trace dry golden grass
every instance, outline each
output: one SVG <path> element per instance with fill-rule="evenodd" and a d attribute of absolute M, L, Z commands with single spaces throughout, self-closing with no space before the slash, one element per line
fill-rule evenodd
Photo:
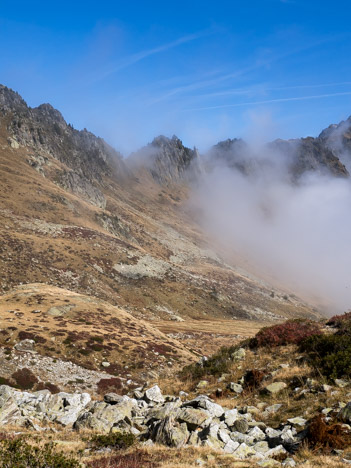
<path fill-rule="evenodd" d="M 210 355 L 217 351 L 221 346 L 232 346 L 244 339 L 255 335 L 263 326 L 267 326 L 268 322 L 262 322 L 246 320 L 227 320 L 213 319 L 211 320 L 187 320 L 183 322 L 171 321 L 154 321 L 153 325 L 165 334 L 173 336 L 179 336 L 182 343 L 200 355 Z"/>
<path fill-rule="evenodd" d="M 103 370 L 122 377 L 126 374 L 133 374 L 137 377 L 140 369 L 146 371 L 145 362 L 149 369 L 163 367 L 169 369 L 168 361 L 173 361 L 175 367 L 183 365 L 193 358 L 183 345 L 173 339 L 168 337 L 148 323 L 134 317 L 125 311 L 97 298 L 89 297 L 56 287 L 40 284 L 21 286 L 0 298 L 0 345 L 9 348 L 22 339 L 31 338 L 36 341 L 35 349 L 42 355 L 72 361 L 90 369 Z M 111 366 L 105 369 L 100 366 L 102 361 L 110 362 Z M 2 373 L 1 377 L 9 377 Z M 11 362 L 7 361 L 7 367 Z"/>

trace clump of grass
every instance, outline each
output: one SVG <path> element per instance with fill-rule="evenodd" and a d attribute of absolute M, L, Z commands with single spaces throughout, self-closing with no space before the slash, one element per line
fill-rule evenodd
<path fill-rule="evenodd" d="M 128 433 L 116 432 L 114 433 L 110 433 L 106 435 L 94 435 L 91 440 L 93 447 L 97 449 L 109 447 L 120 450 L 129 448 L 131 446 L 135 443 L 135 435 Z"/>
<path fill-rule="evenodd" d="M 91 336 L 90 339 L 91 341 L 95 341 L 101 343 L 103 343 L 103 337 L 99 336 Z"/>
<path fill-rule="evenodd" d="M 139 450 L 129 454 L 119 454 L 101 458 L 91 461 L 87 463 L 87 467 L 92 468 L 156 468 L 162 466 L 157 463 L 151 460 L 152 457 L 147 451 Z"/>
<path fill-rule="evenodd" d="M 41 468 L 45 467 L 56 468 L 78 468 L 81 466 L 78 460 L 70 456 L 56 450 L 55 445 L 51 443 L 47 443 L 42 446 L 32 445 L 22 438 L 15 439 L 6 439 L 0 440 L 0 468 Z"/>

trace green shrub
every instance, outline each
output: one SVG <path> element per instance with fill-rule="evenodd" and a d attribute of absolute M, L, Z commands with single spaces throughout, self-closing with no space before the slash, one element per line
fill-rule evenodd
<path fill-rule="evenodd" d="M 4 385 L 13 386 L 13 383 L 8 379 L 4 377 L 0 377 L 0 385 Z"/>
<path fill-rule="evenodd" d="M 106 435 L 96 435 L 92 437 L 91 442 L 94 448 L 101 448 L 112 447 L 115 449 L 125 449 L 131 446 L 135 443 L 135 435 L 128 433 L 116 432 L 114 433 L 110 433 Z"/>
<path fill-rule="evenodd" d="M 91 336 L 90 339 L 92 341 L 96 341 L 100 343 L 103 343 L 104 339 L 103 341 L 103 337 L 99 336 Z"/>
<path fill-rule="evenodd" d="M 269 327 L 262 328 L 249 342 L 249 348 L 284 346 L 290 344 L 298 344 L 305 339 L 313 335 L 318 335 L 322 333 L 318 324 L 308 320 L 296 319 L 294 320 L 289 320 L 283 323 Z"/>
<path fill-rule="evenodd" d="M 351 336 L 350 325 L 348 328 L 344 325 L 336 334 L 313 336 L 303 341 L 300 345 L 300 352 L 304 352 L 308 357 L 310 362 L 318 371 L 329 379 L 341 378 L 342 377 L 351 378 Z"/>
<path fill-rule="evenodd" d="M 98 352 L 103 350 L 105 348 L 102 345 L 98 344 L 94 344 L 96 343 L 92 344 L 91 343 L 90 347 L 93 351 L 97 351 Z"/>
<path fill-rule="evenodd" d="M 78 460 L 64 454 L 55 450 L 55 445 L 51 443 L 41 447 L 29 444 L 22 438 L 16 439 L 8 439 L 0 440 L 0 468 L 78 468 L 81 466 Z"/>
<path fill-rule="evenodd" d="M 230 367 L 232 363 L 231 356 L 235 350 L 237 350 L 239 346 L 234 346 L 230 347 L 222 347 L 217 353 L 210 357 L 205 361 L 200 364 L 196 363 L 188 365 L 182 369 L 179 375 L 182 379 L 189 379 L 197 380 L 207 375 L 218 376 L 229 371 Z"/>

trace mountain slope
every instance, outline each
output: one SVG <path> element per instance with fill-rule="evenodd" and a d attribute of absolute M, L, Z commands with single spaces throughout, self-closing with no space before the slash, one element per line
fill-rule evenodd
<path fill-rule="evenodd" d="M 213 251 L 207 238 L 196 223 L 196 215 L 187 203 L 189 177 L 198 177 L 202 170 L 197 151 L 185 148 L 179 139 L 160 137 L 152 143 L 152 165 L 145 163 L 145 149 L 127 163 L 101 139 L 86 131 L 79 132 L 66 124 L 60 113 L 47 104 L 31 110 L 16 93 L 2 87 L 0 94 L 0 293 L 9 294 L 18 285 L 35 283 L 39 296 L 40 288 L 55 287 L 107 302 L 130 314 L 137 320 L 149 320 L 156 327 L 162 328 L 182 343 L 179 347 L 188 360 L 195 359 L 184 346 L 193 346 L 190 340 L 195 339 L 197 350 L 200 343 L 210 343 L 211 351 L 224 340 L 216 330 L 228 322 L 231 334 L 225 336 L 228 341 L 253 333 L 250 321 L 278 321 L 286 317 L 319 317 L 318 311 L 287 291 L 278 289 L 236 267 L 226 254 Z M 13 324 L 19 331 L 27 326 L 15 314 Z M 166 345 L 167 336 L 161 333 L 157 341 Z M 206 320 L 206 326 L 196 330 L 196 322 Z M 177 326 L 184 320 L 189 322 L 189 328 Z M 240 320 L 240 333 L 235 328 L 236 320 Z M 127 360 L 132 357 L 126 349 Z M 140 340 L 136 333 L 132 340 Z M 248 325 L 245 333 L 243 321 Z M 212 325 L 214 333 L 208 332 Z"/>

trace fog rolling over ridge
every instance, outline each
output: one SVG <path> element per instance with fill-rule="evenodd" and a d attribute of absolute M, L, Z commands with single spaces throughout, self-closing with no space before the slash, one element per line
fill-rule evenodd
<path fill-rule="evenodd" d="M 328 314 L 345 311 L 351 308 L 351 182 L 346 169 L 340 164 L 341 177 L 333 174 L 336 162 L 332 153 L 323 153 L 319 148 L 319 139 L 310 139 L 279 141 L 257 147 L 250 146 L 241 140 L 228 140 L 213 147 L 207 155 L 208 170 L 197 187 L 193 187 L 191 204 L 200 214 L 200 223 L 216 243 L 243 257 L 261 273 L 278 284 L 316 304 Z M 309 151 L 314 151 L 322 161 L 324 155 L 328 160 L 328 170 L 313 170 L 313 161 L 309 159 Z M 351 157 L 343 145 L 343 159 Z M 341 147 L 340 138 L 333 142 Z"/>

